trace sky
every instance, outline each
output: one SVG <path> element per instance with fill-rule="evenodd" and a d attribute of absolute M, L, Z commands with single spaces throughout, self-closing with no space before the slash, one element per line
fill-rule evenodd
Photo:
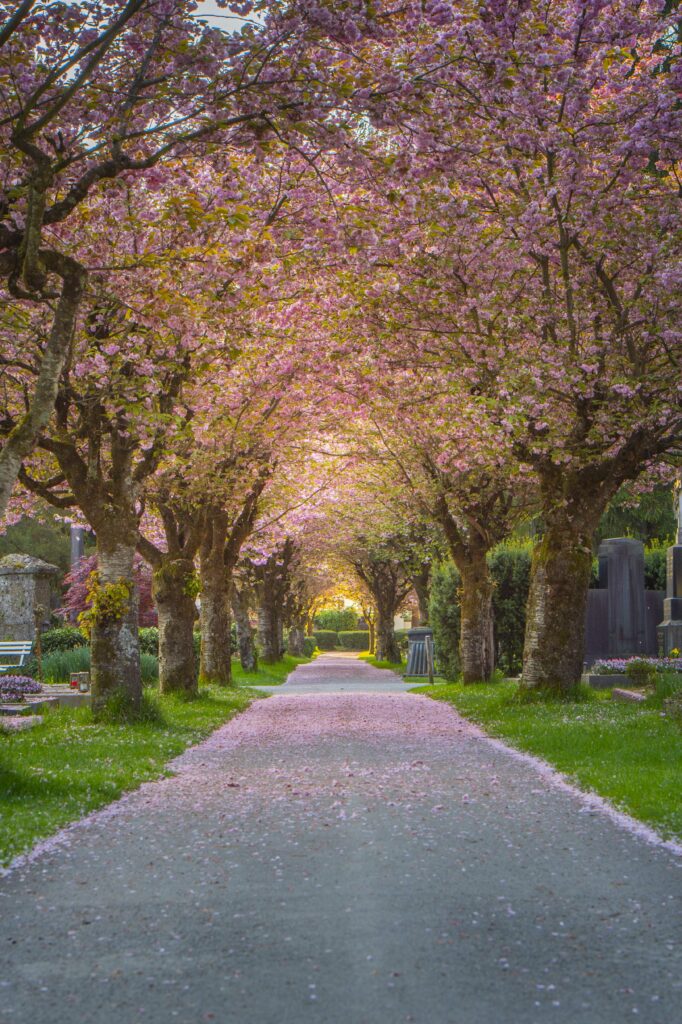
<path fill-rule="evenodd" d="M 198 15 L 205 18 L 217 27 L 228 28 L 235 27 L 243 20 L 229 15 L 225 9 L 221 10 L 213 0 L 199 0 L 198 7 Z"/>

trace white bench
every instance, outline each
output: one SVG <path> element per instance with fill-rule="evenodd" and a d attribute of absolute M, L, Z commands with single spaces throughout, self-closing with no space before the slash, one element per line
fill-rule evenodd
<path fill-rule="evenodd" d="M 29 640 L 25 641 L 0 641 L 0 673 L 10 672 L 24 666 L 31 653 L 33 642 Z M 7 662 L 9 656 L 19 659 L 14 662 Z"/>

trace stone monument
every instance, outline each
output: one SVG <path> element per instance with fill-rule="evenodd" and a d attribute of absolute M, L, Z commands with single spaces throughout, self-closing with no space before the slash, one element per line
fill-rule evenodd
<path fill-rule="evenodd" d="M 629 538 L 610 538 L 599 545 L 599 586 L 588 593 L 585 632 L 586 662 L 590 666 L 596 659 L 623 658 L 639 655 L 655 656 L 658 648 L 657 631 L 663 608 L 663 592 L 644 590 L 644 554 L 642 542 Z"/>
<path fill-rule="evenodd" d="M 668 656 L 674 648 L 682 652 L 682 479 L 678 479 L 675 486 L 675 500 L 677 527 L 676 543 L 667 549 L 666 568 L 666 594 L 663 606 L 663 619 L 658 628 L 658 652 L 660 656 Z"/>
<path fill-rule="evenodd" d="M 0 640 L 33 640 L 36 632 L 36 610 L 41 608 L 41 630 L 49 627 L 51 610 L 55 603 L 53 597 L 61 571 L 58 567 L 26 554 L 10 554 L 0 560 Z"/>

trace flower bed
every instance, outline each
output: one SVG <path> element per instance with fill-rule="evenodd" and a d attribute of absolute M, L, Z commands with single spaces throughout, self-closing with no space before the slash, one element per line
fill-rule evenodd
<path fill-rule="evenodd" d="M 608 689 L 614 687 L 626 688 L 657 689 L 669 677 L 682 676 L 682 658 L 678 657 L 656 658 L 635 656 L 625 659 L 605 659 L 596 661 L 591 667 L 585 677 L 588 684 L 595 689 Z"/>
<path fill-rule="evenodd" d="M 590 674 L 603 675 L 626 675 L 628 671 L 628 666 L 643 664 L 649 666 L 659 672 L 673 671 L 682 673 L 682 658 L 658 658 L 634 656 L 626 659 L 606 659 L 595 661 L 589 670 Z"/>
<path fill-rule="evenodd" d="M 13 702 L 23 701 L 26 696 L 41 694 L 43 688 L 40 682 L 25 676 L 10 675 L 0 676 L 0 701 Z"/>

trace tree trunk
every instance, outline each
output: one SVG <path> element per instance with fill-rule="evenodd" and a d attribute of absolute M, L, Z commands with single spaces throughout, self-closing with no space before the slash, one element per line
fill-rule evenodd
<path fill-rule="evenodd" d="M 100 528 L 97 533 L 97 580 L 91 617 L 91 674 L 92 708 L 95 713 L 103 708 L 112 697 L 121 696 L 129 711 L 134 713 L 139 710 L 142 692 L 140 669 L 138 623 L 138 597 L 133 568 L 138 536 L 130 537 L 128 531 L 106 530 Z"/>
<path fill-rule="evenodd" d="M 85 271 L 68 257 L 45 252 L 41 254 L 48 269 L 61 275 L 63 282 L 50 334 L 43 353 L 35 386 L 27 411 L 9 434 L 0 452 L 0 516 L 4 515 L 23 461 L 34 450 L 38 437 L 51 418 L 57 396 L 59 380 L 70 348 L 85 281 Z"/>
<path fill-rule="evenodd" d="M 383 609 L 379 606 L 378 610 L 376 632 L 376 656 L 378 660 L 398 664 L 402 661 L 394 629 L 394 608 Z"/>
<path fill-rule="evenodd" d="M 288 635 L 288 653 L 297 657 L 303 657 L 305 653 L 304 647 L 305 633 L 305 627 L 304 620 L 298 620 L 290 627 Z"/>
<path fill-rule="evenodd" d="M 232 609 L 236 624 L 240 663 L 245 672 L 257 672 L 258 664 L 257 654 L 253 638 L 253 633 L 250 622 L 247 604 L 242 593 L 233 584 L 232 591 Z"/>
<path fill-rule="evenodd" d="M 189 694 L 197 694 L 197 674 L 193 635 L 196 607 L 194 598 L 188 585 L 194 578 L 194 563 L 188 559 L 167 559 L 153 573 L 153 595 L 158 613 L 159 639 L 159 687 L 161 693 L 179 692 Z"/>
<path fill-rule="evenodd" d="M 232 684 L 231 665 L 231 623 L 229 603 L 229 585 L 228 574 L 225 568 L 222 545 L 208 553 L 203 552 L 200 561 L 200 580 L 201 584 L 200 607 L 201 648 L 200 671 L 200 678 L 204 682 L 227 686 Z"/>
<path fill-rule="evenodd" d="M 569 694 L 576 690 L 583 670 L 585 618 L 592 559 L 590 529 L 581 530 L 572 523 L 548 524 L 545 534 L 533 552 L 530 591 L 528 600 L 523 664 L 522 685 L 528 689 L 545 690 L 560 694 Z"/>
<path fill-rule="evenodd" d="M 375 626 L 373 618 L 372 620 L 367 622 L 368 626 L 369 636 L 369 650 L 370 654 L 374 655 L 376 650 L 376 633 Z"/>
<path fill-rule="evenodd" d="M 258 606 L 258 636 L 262 661 L 266 663 L 273 663 L 278 661 L 280 657 L 280 641 L 278 616 L 273 602 L 265 597 Z"/>
<path fill-rule="evenodd" d="M 477 551 L 474 557 L 470 557 L 465 561 L 460 560 L 459 568 L 462 588 L 461 605 L 460 652 L 463 679 L 464 683 L 486 682 L 491 678 L 494 667 L 494 643 L 492 598 L 493 594 L 493 585 L 487 564 L 485 551 Z"/>
<path fill-rule="evenodd" d="M 413 622 L 413 626 L 419 625 L 422 626 L 428 625 L 429 617 L 429 598 L 431 571 L 430 567 L 411 577 L 411 582 L 417 598 L 418 608 L 417 621 Z"/>

